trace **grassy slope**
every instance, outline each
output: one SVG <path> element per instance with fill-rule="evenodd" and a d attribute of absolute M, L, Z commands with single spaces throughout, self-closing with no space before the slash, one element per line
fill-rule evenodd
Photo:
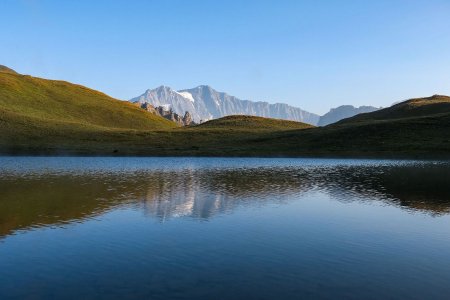
<path fill-rule="evenodd" d="M 79 145 L 81 140 L 88 138 L 92 138 L 101 140 L 103 135 L 117 134 L 139 130 L 165 130 L 176 127 L 174 123 L 157 116 L 148 113 L 127 102 L 117 100 L 97 91 L 81 86 L 62 81 L 47 80 L 14 73 L 3 68 L 0 72 L 0 147 L 11 149 L 26 148 L 30 149 L 46 147 L 56 147 L 63 144 L 74 145 Z"/>
<path fill-rule="evenodd" d="M 247 151 L 247 138 L 263 133 L 311 127 L 303 123 L 245 116 L 228 117 L 221 120 L 215 120 L 196 127 L 186 128 L 179 128 L 172 122 L 144 111 L 129 103 L 116 100 L 102 93 L 80 86 L 61 81 L 46 80 L 18 74 L 4 67 L 0 72 L 0 152 L 16 154 L 103 154 L 176 155 L 232 155 L 237 152 L 242 153 Z"/>
<path fill-rule="evenodd" d="M 299 156 L 355 156 L 372 157 L 376 156 L 391 157 L 450 157 L 450 97 L 436 95 L 431 97 L 412 99 L 382 110 L 370 113 L 362 114 L 322 128 L 312 128 L 305 130 L 282 130 L 256 133 L 234 145 L 229 145 L 227 140 L 220 146 L 223 153 L 231 152 L 238 155 Z M 214 149 L 204 149 L 205 153 Z"/>
<path fill-rule="evenodd" d="M 411 100 L 383 110 L 354 117 L 323 128 L 316 128 L 302 123 L 247 116 L 232 116 L 210 121 L 198 126 L 176 129 L 174 123 L 141 110 L 134 106 L 111 98 L 99 92 L 65 82 L 47 80 L 0 71 L 0 152 L 14 154 L 63 154 L 152 155 L 254 156 L 439 156 L 450 157 L 450 97 L 438 96 Z"/>
<path fill-rule="evenodd" d="M 287 155 L 314 155 L 337 156 L 394 157 L 450 157 L 450 113 L 437 116 L 379 121 L 375 122 L 364 122 L 352 124 L 341 124 L 303 131 L 296 131 L 288 133 L 281 133 L 274 137 L 262 141 L 264 149 L 279 144 L 278 151 Z"/>
<path fill-rule="evenodd" d="M 77 124 L 90 127 L 100 127 L 130 129 L 165 129 L 174 127 L 172 123 L 160 117 L 144 112 L 130 103 L 117 100 L 97 91 L 81 86 L 62 81 L 47 80 L 24 75 L 0 72 L 0 110 L 9 117 L 20 116 L 49 122 Z"/>
<path fill-rule="evenodd" d="M 450 97 L 441 95 L 434 95 L 430 97 L 410 99 L 387 108 L 370 113 L 360 114 L 350 118 L 339 121 L 338 124 L 345 124 L 359 122 L 365 122 L 382 121 L 422 117 L 428 117 L 434 115 L 444 114 L 450 112 Z"/>
<path fill-rule="evenodd" d="M 235 115 L 231 116 L 227 116 L 222 118 L 209 121 L 201 124 L 195 127 L 195 130 L 212 129 L 223 130 L 266 131 L 301 129 L 311 128 L 315 126 L 308 124 L 299 122 L 284 120 L 260 117 L 243 115 Z"/>
<path fill-rule="evenodd" d="M 281 134 L 273 139 L 267 139 L 264 146 L 268 148 L 270 144 L 280 143 L 279 151 L 291 155 L 315 155 L 380 156 L 393 157 L 397 156 L 432 157 L 450 157 L 450 97 L 438 95 L 429 97 L 412 99 L 375 112 L 362 114 L 349 118 L 328 126 L 307 131 L 299 131 Z"/>

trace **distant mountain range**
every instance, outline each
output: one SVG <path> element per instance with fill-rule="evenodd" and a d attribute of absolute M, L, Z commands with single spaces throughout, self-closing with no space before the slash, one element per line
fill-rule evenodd
<path fill-rule="evenodd" d="M 311 124 L 317 124 L 319 120 L 320 116 L 286 104 L 279 103 L 271 104 L 267 102 L 244 100 L 228 95 L 227 93 L 219 92 L 208 86 L 203 85 L 196 88 L 176 91 L 166 86 L 161 86 L 155 89 L 148 90 L 142 95 L 130 100 L 131 102 L 148 103 L 155 107 L 162 106 L 170 107 L 174 112 L 180 115 L 184 115 L 186 111 L 190 113 L 195 122 L 205 121 L 219 118 L 230 115 L 251 115 L 304 122 Z"/>
<path fill-rule="evenodd" d="M 167 86 L 161 86 L 157 88 L 147 90 L 141 95 L 130 100 L 132 102 L 136 104 L 148 104 L 154 107 L 163 107 L 181 116 L 187 112 L 192 116 L 192 120 L 197 123 L 230 115 L 249 115 L 296 121 L 315 125 L 324 126 L 355 115 L 361 113 L 371 112 L 379 109 L 371 106 L 362 106 L 358 108 L 348 105 L 341 106 L 332 110 L 323 116 L 318 115 L 293 106 L 281 103 L 271 104 L 267 102 L 243 100 L 223 92 L 218 92 L 209 86 L 204 85 L 194 88 L 181 90 L 177 91 Z"/>
<path fill-rule="evenodd" d="M 322 116 L 321 116 L 317 125 L 320 126 L 325 126 L 339 121 L 343 119 L 349 118 L 362 113 L 369 113 L 380 109 L 375 107 L 369 106 L 365 106 L 355 107 L 351 105 L 343 105 L 336 108 L 332 108 L 329 112 Z"/>

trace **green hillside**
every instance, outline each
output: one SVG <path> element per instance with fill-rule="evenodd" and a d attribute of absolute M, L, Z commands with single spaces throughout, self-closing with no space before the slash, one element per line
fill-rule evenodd
<path fill-rule="evenodd" d="M 407 118 L 426 117 L 446 113 L 450 113 L 450 97 L 442 95 L 434 95 L 430 97 L 412 99 L 396 104 L 390 107 L 369 113 L 360 114 L 350 118 L 342 120 L 337 123 L 342 124 L 357 122 L 403 119 Z"/>
<path fill-rule="evenodd" d="M 70 150 L 76 152 L 83 150 L 88 154 L 96 144 L 100 148 L 104 140 L 111 140 L 110 135 L 125 134 L 130 131 L 143 130 L 164 130 L 174 128 L 176 124 L 158 116 L 146 112 L 127 102 L 114 99 L 100 92 L 78 85 L 62 81 L 49 80 L 18 74 L 4 66 L 0 71 L 0 151 L 10 153 L 23 152 L 28 153 L 60 151 Z"/>
<path fill-rule="evenodd" d="M 400 157 L 431 158 L 450 157 L 450 97 L 436 95 L 432 97 L 412 99 L 379 111 L 359 115 L 325 127 L 312 128 L 305 130 L 285 129 L 255 132 L 244 139 L 239 140 L 239 136 L 224 138 L 222 143 L 215 148 L 209 145 L 200 146 L 198 142 L 199 151 L 214 153 L 218 151 L 239 156 L 299 156 L 356 157 Z M 212 120 L 212 123 L 227 124 L 224 119 Z"/>
<path fill-rule="evenodd" d="M 450 96 L 435 95 L 430 97 L 411 99 L 378 111 L 358 115 L 324 127 L 301 131 L 285 132 L 279 132 L 269 137 L 260 138 L 261 144 L 259 151 L 266 154 L 276 147 L 278 153 L 291 156 L 355 156 L 378 157 L 415 157 L 419 158 L 442 157 L 450 158 Z"/>
<path fill-rule="evenodd" d="M 214 129 L 237 130 L 247 130 L 266 131 L 283 130 L 300 129 L 313 128 L 314 126 L 304 123 L 292 121 L 268 118 L 254 116 L 240 115 L 235 115 L 231 116 L 227 116 L 222 118 L 212 120 L 201 124 L 195 127 L 195 129 Z"/>
<path fill-rule="evenodd" d="M 45 122 L 51 125 L 64 126 L 68 125 L 72 127 L 77 126 L 97 128 L 144 129 L 149 130 L 170 128 L 175 127 L 173 123 L 162 118 L 148 113 L 127 102 L 117 100 L 97 91 L 81 86 L 62 81 L 47 80 L 24 75 L 15 74 L 10 72 L 0 72 L 0 113 L 2 122 L 15 122 L 15 118 L 21 122 Z"/>
<path fill-rule="evenodd" d="M 192 156 L 286 156 L 409 157 L 450 157 L 450 97 L 436 95 L 431 97 L 412 99 L 382 110 L 353 117 L 328 126 L 319 128 L 303 123 L 250 116 L 230 116 L 210 121 L 196 126 L 178 127 L 175 123 L 145 111 L 127 102 L 116 100 L 102 93 L 77 85 L 62 81 L 47 80 L 19 74 L 3 66 L 0 70 L 0 154 L 135 155 Z"/>

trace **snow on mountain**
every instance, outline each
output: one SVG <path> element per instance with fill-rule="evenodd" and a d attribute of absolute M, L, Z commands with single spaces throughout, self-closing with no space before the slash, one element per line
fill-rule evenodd
<path fill-rule="evenodd" d="M 188 92 L 176 92 L 185 98 L 193 102 L 195 102 L 195 100 L 192 95 L 193 94 L 191 94 Z"/>
<path fill-rule="evenodd" d="M 147 103 L 155 107 L 161 106 L 166 108 L 166 109 L 170 108 L 179 115 L 184 115 L 187 110 L 191 114 L 194 121 L 198 122 L 202 117 L 196 113 L 196 108 L 194 105 L 194 101 L 186 93 L 180 93 L 171 89 L 170 87 L 165 86 L 161 86 L 151 90 L 147 89 L 141 96 L 134 98 L 130 100 L 132 102 Z"/>
<path fill-rule="evenodd" d="M 242 100 L 233 96 L 215 90 L 208 86 L 203 85 L 192 89 L 188 89 L 177 91 L 171 89 L 170 87 L 162 86 L 152 90 L 148 90 L 140 96 L 130 100 L 131 102 L 148 103 L 156 107 L 164 105 L 169 105 L 175 113 L 182 115 L 187 111 L 191 114 L 194 121 L 198 122 L 218 118 L 229 115 L 251 115 L 274 118 L 298 121 L 316 125 L 320 117 L 317 115 L 289 105 L 280 103 L 271 104 L 267 102 L 256 102 L 248 100 Z"/>

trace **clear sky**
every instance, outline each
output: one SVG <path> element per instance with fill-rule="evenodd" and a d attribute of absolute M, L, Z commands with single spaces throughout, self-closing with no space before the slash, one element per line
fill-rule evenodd
<path fill-rule="evenodd" d="M 323 1 L 318 0 L 226 1 L 167 0 L 151 1 L 78 1 L 1 0 L 0 5 L 0 62 L 22 73 L 53 79 L 61 79 L 85 85 L 120 99 L 128 99 L 141 94 L 147 89 L 165 84 L 179 90 L 205 84 L 243 99 L 283 102 L 317 113 L 325 113 L 328 109 L 342 104 L 387 106 L 402 99 L 435 94 L 450 94 L 450 0 L 431 0 Z"/>

